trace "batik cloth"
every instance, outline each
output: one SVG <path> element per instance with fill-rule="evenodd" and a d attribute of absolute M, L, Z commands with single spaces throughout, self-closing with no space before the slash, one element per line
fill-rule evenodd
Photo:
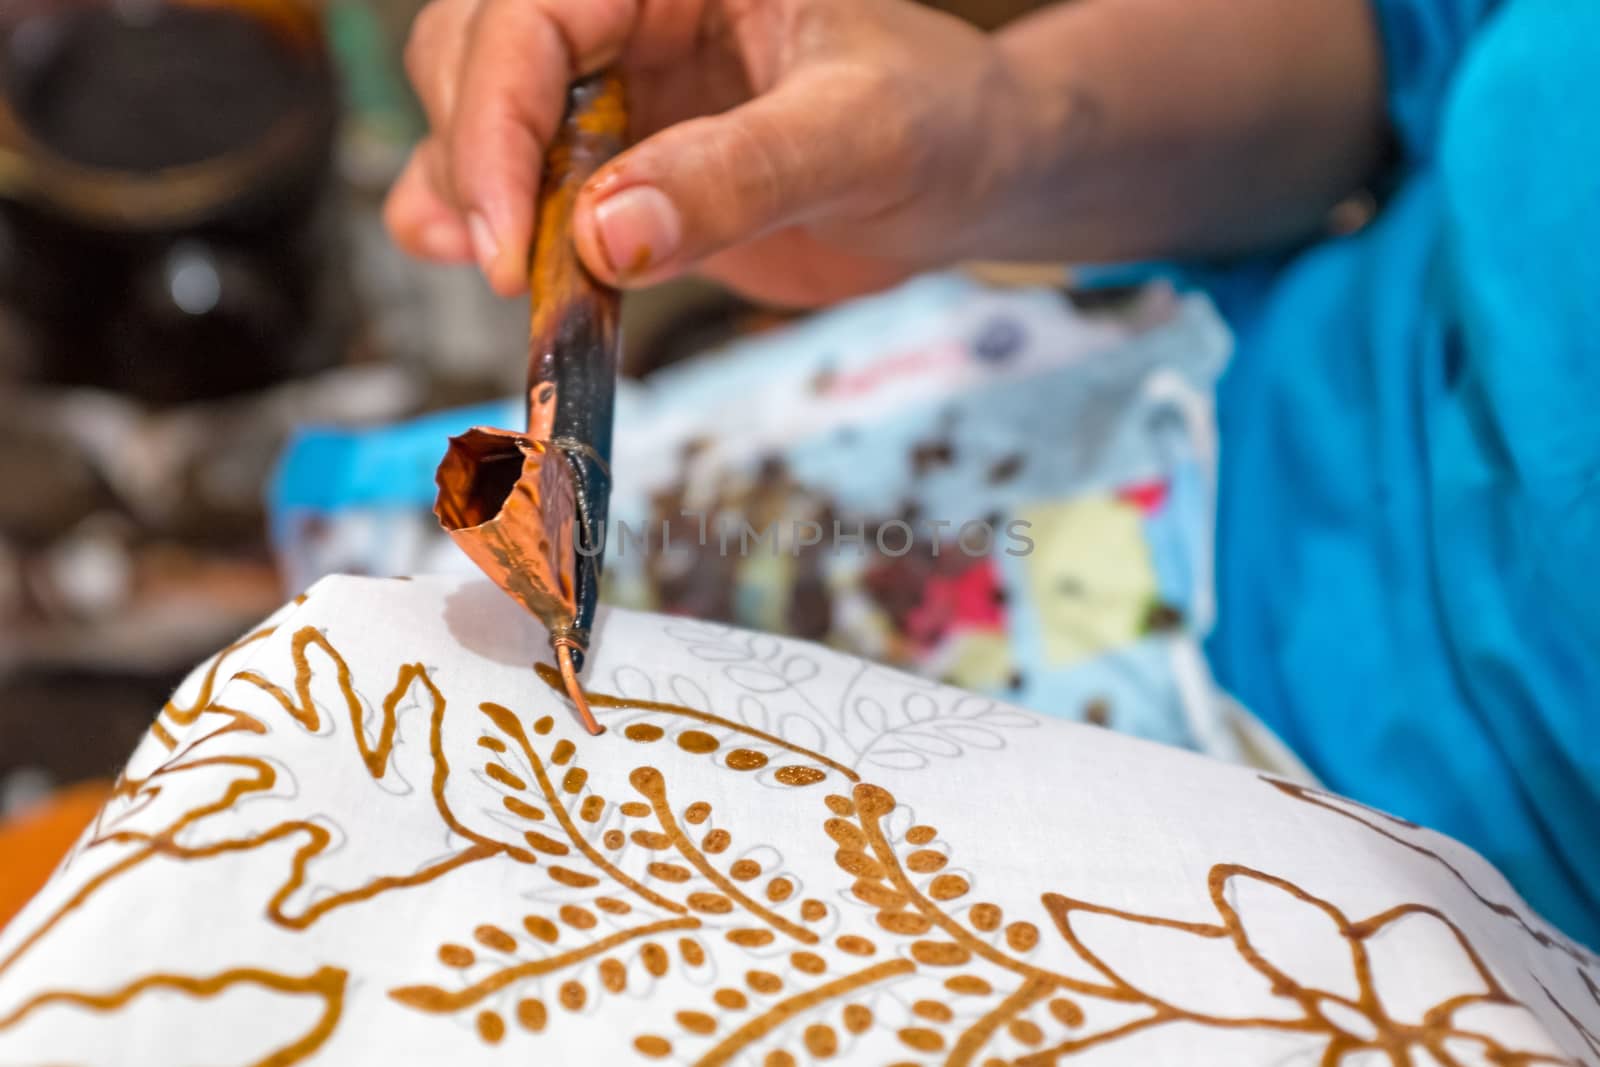
<path fill-rule="evenodd" d="M 804 642 L 617 609 L 602 614 L 586 677 L 605 734 L 588 737 L 537 655 L 547 635 L 485 580 L 330 579 L 200 669 L 160 712 L 104 810 L 47 887 L 0 936 L 0 1064 L 130 1067 L 452 1064 L 1021 1064 L 1072 1067 L 1330 1067 L 1600 1063 L 1600 960 L 1541 921 L 1486 862 L 1447 838 L 1306 786 L 939 686 Z"/>

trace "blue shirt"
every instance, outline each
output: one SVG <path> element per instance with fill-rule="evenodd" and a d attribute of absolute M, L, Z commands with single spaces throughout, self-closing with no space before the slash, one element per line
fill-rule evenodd
<path fill-rule="evenodd" d="M 1466 841 L 1499 867 L 1533 907 L 1577 938 L 1600 947 L 1600 62 L 1600 4 L 1567 0 L 1374 0 L 1386 50 L 1389 106 L 1402 151 L 1394 193 L 1369 229 L 1274 262 L 1210 272 L 1206 279 L 1238 335 L 1238 352 L 1220 388 L 1219 621 L 1209 646 L 1218 679 L 1277 729 L 1333 788 Z"/>

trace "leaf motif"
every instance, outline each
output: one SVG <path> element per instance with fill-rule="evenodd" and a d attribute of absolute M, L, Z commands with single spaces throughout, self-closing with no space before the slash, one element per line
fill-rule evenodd
<path fill-rule="evenodd" d="M 751 634 L 749 640 L 749 654 L 751 658 L 764 661 L 773 659 L 779 655 L 783 647 L 777 638 L 764 634 Z"/>
<path fill-rule="evenodd" d="M 636 667 L 624 666 L 613 671 L 612 684 L 616 694 L 628 700 L 651 701 L 655 700 L 655 683 L 650 675 Z"/>
<path fill-rule="evenodd" d="M 820 665 L 814 660 L 804 655 L 796 654 L 788 657 L 784 660 L 780 668 L 780 672 L 790 685 L 796 687 L 817 677 L 820 672 Z"/>
<path fill-rule="evenodd" d="M 996 703 L 992 700 L 974 695 L 962 695 L 945 713 L 944 718 L 980 718 L 996 707 Z"/>
<path fill-rule="evenodd" d="M 864 730 L 874 737 L 885 732 L 888 726 L 888 712 L 875 697 L 865 696 L 857 699 L 852 709 L 853 714 Z"/>
<path fill-rule="evenodd" d="M 739 719 L 748 725 L 765 732 L 769 732 L 770 714 L 766 704 L 754 696 L 747 694 L 743 694 L 738 697 L 736 704 L 736 709 Z"/>
<path fill-rule="evenodd" d="M 389 991 L 389 996 L 406 1006 L 425 1011 L 437 1011 L 437 1003 L 448 994 L 437 986 L 418 985 L 395 988 Z"/>
<path fill-rule="evenodd" d="M 784 716 L 780 722 L 779 735 L 792 744 L 820 753 L 826 753 L 828 747 L 824 734 L 815 721 L 808 716 L 796 712 Z"/>
<path fill-rule="evenodd" d="M 1036 728 L 1040 723 L 1040 718 L 1036 715 L 1006 708 L 997 705 L 991 710 L 984 712 L 981 717 L 986 724 L 1005 728 Z"/>
<path fill-rule="evenodd" d="M 913 723 L 927 722 L 939 718 L 939 708 L 938 703 L 931 695 L 923 693 L 913 693 L 907 695 L 902 702 L 902 709 L 907 719 Z"/>
<path fill-rule="evenodd" d="M 756 666 L 741 666 L 724 667 L 724 674 L 732 682 L 751 692 L 765 694 L 776 694 L 792 688 L 789 681 L 766 665 Z"/>
<path fill-rule="evenodd" d="M 915 808 L 910 804 L 898 802 L 883 821 L 883 828 L 890 841 L 901 842 L 910 828 L 918 824 Z"/>
<path fill-rule="evenodd" d="M 867 761 L 877 766 L 890 769 L 908 771 L 921 769 L 927 766 L 929 761 L 926 757 L 916 752 L 901 748 L 890 748 L 872 751 L 865 757 Z"/>
<path fill-rule="evenodd" d="M 784 856 L 775 846 L 763 843 L 755 845 L 738 853 L 736 858 L 752 860 L 758 864 L 768 877 L 781 872 L 784 866 Z M 790 871 L 790 878 L 797 880 L 799 876 Z"/>
<path fill-rule="evenodd" d="M 988 750 L 999 750 L 1005 748 L 1005 741 L 995 732 L 986 728 L 968 723 L 958 722 L 938 724 L 935 728 L 939 733 L 958 745 Z"/>
<path fill-rule="evenodd" d="M 959 757 L 963 753 L 962 745 L 933 733 L 908 730 L 902 730 L 894 734 L 895 740 L 908 748 L 928 755 L 949 758 Z"/>
<path fill-rule="evenodd" d="M 702 685 L 693 679 L 683 675 L 673 675 L 670 684 L 674 702 L 696 710 L 705 710 L 711 708 L 711 698 Z"/>

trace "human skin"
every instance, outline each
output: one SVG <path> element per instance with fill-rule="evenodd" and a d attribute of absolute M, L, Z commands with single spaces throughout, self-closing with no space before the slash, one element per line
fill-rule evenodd
<path fill-rule="evenodd" d="M 908 0 L 433 0 L 417 19 L 405 58 L 431 127 L 389 197 L 386 220 L 399 245 L 417 256 L 447 262 L 476 261 L 502 296 L 523 290 L 543 147 L 553 138 L 571 80 L 616 64 L 629 86 L 634 146 L 602 169 L 584 189 L 574 219 L 574 239 L 585 264 L 597 277 L 623 287 L 647 286 L 695 269 L 760 300 L 813 306 L 880 289 L 917 272 L 968 259 L 1108 261 L 1151 256 L 1229 254 L 1302 237 L 1375 171 L 1385 144 L 1379 42 L 1368 0 L 1077 0 L 1047 7 L 991 36 Z"/>

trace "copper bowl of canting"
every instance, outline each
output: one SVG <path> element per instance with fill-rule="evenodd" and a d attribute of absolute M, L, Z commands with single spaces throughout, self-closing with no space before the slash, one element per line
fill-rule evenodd
<path fill-rule="evenodd" d="M 565 457 L 524 434 L 489 428 L 476 428 L 451 439 L 436 476 L 439 491 L 435 509 L 438 519 L 457 545 L 491 578 L 555 633 L 576 623 L 576 554 L 573 535 L 576 504 Z"/>

